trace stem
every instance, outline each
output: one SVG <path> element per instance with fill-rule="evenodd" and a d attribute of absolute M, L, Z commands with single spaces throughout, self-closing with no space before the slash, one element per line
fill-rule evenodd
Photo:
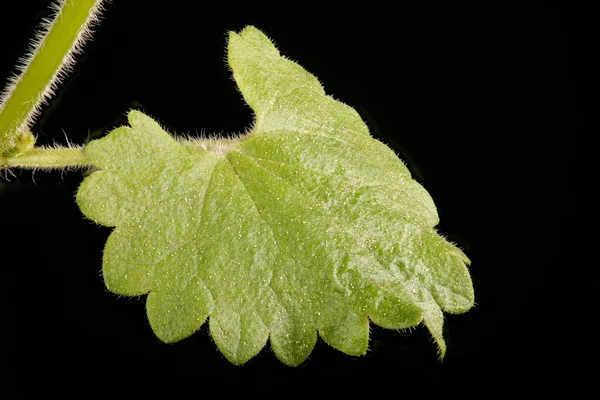
<path fill-rule="evenodd" d="M 50 170 L 57 169 L 78 168 L 91 167 L 92 165 L 85 155 L 85 150 L 83 146 L 77 147 L 34 147 L 31 149 L 23 152 L 17 151 L 0 155 L 0 170 L 8 168 L 13 168 Z M 245 137 L 222 139 L 199 139 L 179 140 L 179 143 L 187 147 L 224 153 L 237 146 Z"/>
<path fill-rule="evenodd" d="M 20 74 L 10 79 L 8 85 L 0 95 L 0 154 L 5 154 L 15 148 L 16 142 L 29 142 L 33 136 L 30 132 L 31 125 L 40 112 L 41 105 L 48 101 L 60 82 L 72 68 L 74 63 L 73 56 L 82 51 L 83 45 L 91 36 L 90 26 L 97 21 L 103 0 L 61 0 L 51 6 L 55 12 L 51 20 L 42 21 L 41 30 L 36 35 L 27 53 L 26 59 L 18 68 Z"/>
<path fill-rule="evenodd" d="M 87 159 L 84 153 L 83 147 L 61 148 L 51 148 L 37 147 L 27 152 L 11 155 L 0 156 L 0 170 L 4 168 L 12 168 L 41 169 L 48 170 L 55 169 L 78 168 L 87 167 L 91 165 Z"/>

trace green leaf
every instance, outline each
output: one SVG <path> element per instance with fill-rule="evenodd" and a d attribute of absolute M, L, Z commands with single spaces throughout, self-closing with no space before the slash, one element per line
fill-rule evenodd
<path fill-rule="evenodd" d="M 350 355 L 366 354 L 369 338 L 369 320 L 385 328 L 402 329 L 425 323 L 444 355 L 445 347 L 442 334 L 443 312 L 462 313 L 472 307 L 474 294 L 464 253 L 434 230 L 439 218 L 431 198 L 391 149 L 371 137 L 365 124 L 352 108 L 326 95 L 317 79 L 295 63 L 283 58 L 264 34 L 250 26 L 238 34 L 230 33 L 227 58 L 242 94 L 256 114 L 255 125 L 249 135 L 231 140 L 183 143 L 174 139 L 149 117 L 137 111 L 129 112 L 129 127 L 120 127 L 86 147 L 86 156 L 99 169 L 84 180 L 76 197 L 83 214 L 100 224 L 115 227 L 106 244 L 103 262 L 104 278 L 109 291 L 134 296 L 148 293 L 147 310 L 150 323 L 157 336 L 167 343 L 188 337 L 208 319 L 211 333 L 220 351 L 234 364 L 243 364 L 257 354 L 269 340 L 276 357 L 292 367 L 303 362 L 313 350 L 318 334 L 328 344 Z"/>

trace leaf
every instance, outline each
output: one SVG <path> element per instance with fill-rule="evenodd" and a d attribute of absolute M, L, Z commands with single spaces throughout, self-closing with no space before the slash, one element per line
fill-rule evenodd
<path fill-rule="evenodd" d="M 208 319 L 212 337 L 223 354 L 234 364 L 246 363 L 264 347 L 268 339 L 276 356 L 287 365 L 300 365 L 310 354 L 319 335 L 326 343 L 350 355 L 366 354 L 369 338 L 369 320 L 385 328 L 402 329 L 425 323 L 444 355 L 443 312 L 463 313 L 473 306 L 473 290 L 464 254 L 434 230 L 438 218 L 433 200 L 389 147 L 372 138 L 358 114 L 350 107 L 326 95 L 317 79 L 297 64 L 282 57 L 264 34 L 250 26 L 238 34 L 230 33 L 227 59 L 243 96 L 255 112 L 256 120 L 251 133 L 236 139 L 183 143 L 170 136 L 152 119 L 138 111 L 129 112 L 129 127 L 120 127 L 86 147 L 86 156 L 99 169 L 84 180 L 76 197 L 83 214 L 100 224 L 115 227 L 107 242 L 103 262 L 104 281 L 111 292 L 133 296 L 147 294 L 148 319 L 156 335 L 165 342 L 176 342 L 192 334 Z"/>

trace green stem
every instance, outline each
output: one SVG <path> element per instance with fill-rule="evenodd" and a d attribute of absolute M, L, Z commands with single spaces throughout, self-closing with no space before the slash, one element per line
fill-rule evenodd
<path fill-rule="evenodd" d="M 79 147 L 62 148 L 38 147 L 34 147 L 25 151 L 14 151 L 0 156 L 0 170 L 7 168 L 38 169 L 44 170 L 73 168 L 84 167 L 91 167 L 92 165 L 86 157 L 84 146 Z M 182 145 L 194 148 L 206 150 L 210 150 L 214 152 L 226 152 L 231 148 L 235 147 L 246 138 L 241 136 L 240 138 L 224 139 L 198 139 L 178 140 Z"/>
<path fill-rule="evenodd" d="M 83 147 L 63 148 L 50 148 L 38 147 L 26 152 L 13 155 L 0 156 L 0 170 L 6 168 L 45 169 L 43 170 L 89 167 L 90 164 L 85 155 Z"/>
<path fill-rule="evenodd" d="M 0 154 L 5 154 L 15 149 L 17 142 L 29 142 L 33 137 L 29 131 L 34 119 L 39 115 L 41 105 L 49 99 L 60 82 L 72 68 L 74 62 L 73 55 L 81 52 L 84 42 L 91 37 L 90 26 L 98 19 L 98 15 L 101 9 L 102 0 L 62 0 L 52 6 L 55 11 L 55 15 L 51 21 L 42 23 L 41 31 L 37 34 L 28 52 L 27 60 L 19 67 L 20 75 L 10 80 L 7 87 L 0 96 Z"/>

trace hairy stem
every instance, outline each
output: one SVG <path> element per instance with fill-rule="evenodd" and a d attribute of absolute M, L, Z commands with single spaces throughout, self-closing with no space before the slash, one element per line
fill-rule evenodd
<path fill-rule="evenodd" d="M 0 170 L 6 168 L 43 169 L 43 170 L 60 169 L 88 167 L 90 164 L 86 157 L 82 147 L 60 148 L 51 148 L 37 147 L 24 153 L 20 153 L 13 155 L 0 156 Z"/>
<path fill-rule="evenodd" d="M 31 125 L 40 112 L 40 107 L 50 98 L 60 82 L 71 69 L 74 63 L 73 56 L 82 51 L 83 45 L 91 36 L 90 28 L 98 19 L 103 0 L 61 0 L 51 4 L 54 12 L 51 18 L 42 22 L 40 31 L 36 35 L 22 63 L 18 66 L 19 74 L 10 79 L 7 86 L 0 95 L 0 154 L 6 154 L 14 150 L 19 142 L 30 142 L 33 137 L 30 131 Z"/>

